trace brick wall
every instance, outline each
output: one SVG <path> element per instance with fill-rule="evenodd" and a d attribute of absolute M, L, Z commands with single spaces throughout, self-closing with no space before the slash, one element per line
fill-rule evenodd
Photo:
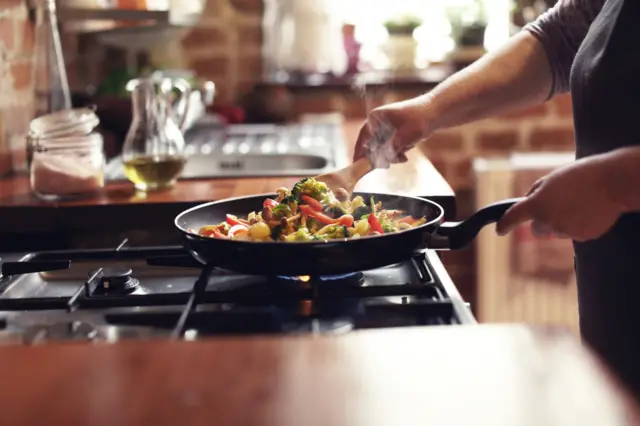
<path fill-rule="evenodd" d="M 217 87 L 217 100 L 224 103 L 235 101 L 238 96 L 251 88 L 261 75 L 262 14 L 263 10 L 262 0 L 208 0 L 198 26 L 182 40 L 183 54 L 188 65 L 197 72 L 199 76 L 213 80 Z"/>
<path fill-rule="evenodd" d="M 34 44 L 33 26 L 28 20 L 26 7 L 23 0 L 0 0 L 0 120 L 2 132 L 0 136 L 0 156 L 4 165 L 8 160 L 7 149 L 13 147 L 24 146 L 24 139 L 19 136 L 24 135 L 31 117 L 33 96 L 32 95 L 32 55 Z M 3 140 L 5 146 L 1 146 Z"/>

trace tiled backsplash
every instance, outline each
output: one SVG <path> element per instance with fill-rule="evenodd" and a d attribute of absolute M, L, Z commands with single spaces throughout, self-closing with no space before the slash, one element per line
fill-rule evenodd
<path fill-rule="evenodd" d="M 208 0 L 198 25 L 182 40 L 183 52 L 187 63 L 201 76 L 216 82 L 218 91 L 217 98 L 220 102 L 231 102 L 260 79 L 262 72 L 261 48 L 262 44 L 262 19 L 263 5 L 262 0 Z"/>

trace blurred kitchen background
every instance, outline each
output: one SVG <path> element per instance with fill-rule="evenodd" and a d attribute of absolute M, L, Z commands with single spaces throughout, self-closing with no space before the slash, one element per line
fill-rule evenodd
<path fill-rule="evenodd" d="M 131 119 L 131 104 L 123 87 L 129 79 L 156 71 L 187 77 L 191 83 L 205 88 L 208 81 L 215 85 L 215 100 L 202 105 L 228 122 L 273 123 L 294 121 L 307 114 L 326 114 L 347 119 L 363 119 L 371 107 L 424 93 L 451 74 L 497 46 L 553 4 L 554 0 L 87 0 L 58 0 L 55 4 L 64 65 L 74 106 L 96 105 L 108 157 L 118 155 Z M 522 192 L 540 174 L 571 159 L 573 140 L 570 96 L 561 96 L 543 105 L 436 134 L 420 147 L 456 191 L 459 217 L 466 216 L 480 204 Z M 473 248 L 442 254 L 450 276 L 472 304 L 480 321 L 561 322 L 574 328 L 577 319 L 570 244 L 559 240 L 535 241 L 526 232 L 509 240 L 496 238 L 486 230 Z M 48 1 L 0 0 L 0 174 L 24 168 L 24 142 L 30 120 L 37 114 L 35 73 L 42 60 L 35 54 L 38 7 L 50 7 Z"/>

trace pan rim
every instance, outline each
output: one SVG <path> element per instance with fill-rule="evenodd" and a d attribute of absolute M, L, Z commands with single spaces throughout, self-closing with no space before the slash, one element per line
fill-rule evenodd
<path fill-rule="evenodd" d="M 192 207 L 180 213 L 174 218 L 174 226 L 188 238 L 203 241 L 222 241 L 239 246 L 256 245 L 267 246 L 282 245 L 283 243 L 289 245 L 300 245 L 321 246 L 329 244 L 355 242 L 364 240 L 379 239 L 419 230 L 423 230 L 428 227 L 441 224 L 444 218 L 444 210 L 441 205 L 428 199 L 416 196 L 390 193 L 370 192 L 354 191 L 353 194 L 366 194 L 374 196 L 396 196 L 402 198 L 415 200 L 415 201 L 429 204 L 439 211 L 438 216 L 417 227 L 404 230 L 392 233 L 365 237 L 356 239 L 351 238 L 335 239 L 319 241 L 245 241 L 221 239 L 215 239 L 190 232 L 178 223 L 181 218 L 193 211 L 203 209 L 209 206 L 230 202 L 252 198 L 269 197 L 277 194 L 273 192 L 228 198 L 204 203 Z"/>

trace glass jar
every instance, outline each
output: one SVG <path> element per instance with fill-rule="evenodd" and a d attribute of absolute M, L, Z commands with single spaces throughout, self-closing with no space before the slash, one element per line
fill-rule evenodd
<path fill-rule="evenodd" d="M 87 108 L 78 108 L 59 111 L 54 113 L 42 116 L 32 120 L 29 126 L 29 132 L 26 141 L 27 167 L 29 170 L 37 141 L 55 140 L 61 138 L 65 138 L 85 136 L 91 134 L 98 125 L 99 120 L 93 109 Z"/>
<path fill-rule="evenodd" d="M 92 133 L 88 135 L 32 140 L 33 151 L 30 169 L 30 180 L 32 192 L 38 197 L 47 201 L 54 201 L 78 198 L 94 195 L 102 190 L 104 186 L 104 175 L 105 157 L 103 151 L 103 137 L 97 133 Z"/>

